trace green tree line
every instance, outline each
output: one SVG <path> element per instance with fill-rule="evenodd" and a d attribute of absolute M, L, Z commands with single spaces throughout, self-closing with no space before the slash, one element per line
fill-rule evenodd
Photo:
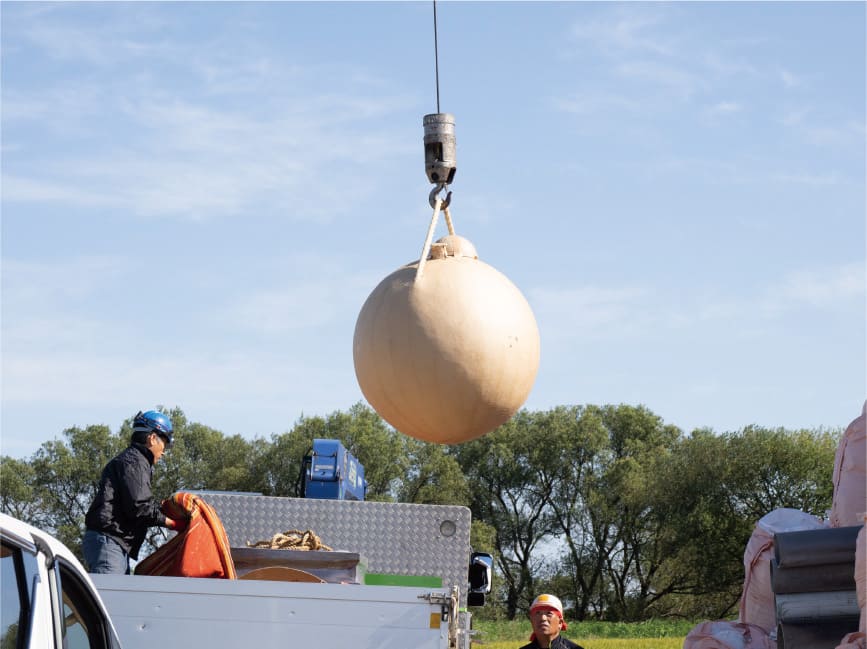
<path fill-rule="evenodd" d="M 569 605 L 572 620 L 638 621 L 656 617 L 720 619 L 735 612 L 744 576 L 743 553 L 757 520 L 776 508 L 793 508 L 822 517 L 831 506 L 833 461 L 842 430 L 792 430 L 751 426 L 735 432 L 717 433 L 702 428 L 686 434 L 641 405 L 563 406 L 544 411 L 521 411 L 494 432 L 471 442 L 448 446 L 424 443 L 398 433 L 362 403 L 326 416 L 300 417 L 288 432 L 250 440 L 188 420 L 181 409 L 165 410 L 175 425 L 175 444 L 154 473 L 154 494 L 159 499 L 181 490 L 220 490 L 254 492 L 272 496 L 300 496 L 300 469 L 314 438 L 339 439 L 365 466 L 369 500 L 466 505 L 473 513 L 473 548 L 495 556 L 495 594 L 478 616 L 511 619 L 523 614 L 539 591 L 555 592 Z M 129 419 L 114 433 L 104 425 L 68 428 L 59 439 L 45 442 L 29 459 L 0 458 L 0 510 L 51 532 L 79 554 L 84 518 L 105 463 L 128 444 L 132 425 Z M 165 540 L 164 532 L 154 528 L 148 542 L 156 548 Z"/>

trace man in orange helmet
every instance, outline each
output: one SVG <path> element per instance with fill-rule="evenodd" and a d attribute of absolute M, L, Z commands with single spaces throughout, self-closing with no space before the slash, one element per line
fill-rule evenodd
<path fill-rule="evenodd" d="M 547 594 L 537 596 L 531 605 L 529 614 L 533 630 L 533 633 L 530 638 L 531 642 L 520 649 L 583 649 L 583 648 L 560 635 L 561 630 L 566 630 L 567 625 L 563 617 L 563 607 L 561 601 L 555 596 Z"/>

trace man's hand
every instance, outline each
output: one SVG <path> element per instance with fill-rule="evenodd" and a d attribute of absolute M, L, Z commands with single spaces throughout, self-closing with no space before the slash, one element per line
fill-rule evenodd
<path fill-rule="evenodd" d="M 186 519 L 173 519 L 166 517 L 166 527 L 177 532 L 181 532 L 185 530 L 190 522 Z"/>

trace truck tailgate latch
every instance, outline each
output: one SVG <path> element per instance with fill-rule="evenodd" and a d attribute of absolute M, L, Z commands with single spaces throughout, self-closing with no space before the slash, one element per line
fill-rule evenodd
<path fill-rule="evenodd" d="M 447 593 L 435 592 L 430 592 L 430 593 L 419 595 L 418 598 L 427 600 L 434 605 L 439 604 L 441 609 L 441 619 L 444 623 L 449 620 L 452 598 Z"/>

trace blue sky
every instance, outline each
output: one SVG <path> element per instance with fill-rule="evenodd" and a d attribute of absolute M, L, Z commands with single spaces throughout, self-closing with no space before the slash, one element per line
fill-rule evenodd
<path fill-rule="evenodd" d="M 339 3 L 2 3 L 2 453 L 22 458 L 72 425 L 107 424 L 114 430 L 138 409 L 179 405 L 191 420 L 249 438 L 287 431 L 298 417 L 344 410 L 363 398 L 352 367 L 352 335 L 363 300 L 384 276 L 419 255 L 431 214 L 424 166 L 422 116 L 437 111 L 431 2 Z M 455 114 L 458 164 L 451 209 L 457 232 L 474 242 L 481 258 L 508 276 L 527 297 L 540 327 L 541 365 L 527 408 L 593 403 L 643 404 L 686 432 L 700 426 L 726 432 L 749 426 L 844 427 L 860 413 L 865 395 L 865 3 L 563 3 L 439 2 L 440 110 Z"/>

